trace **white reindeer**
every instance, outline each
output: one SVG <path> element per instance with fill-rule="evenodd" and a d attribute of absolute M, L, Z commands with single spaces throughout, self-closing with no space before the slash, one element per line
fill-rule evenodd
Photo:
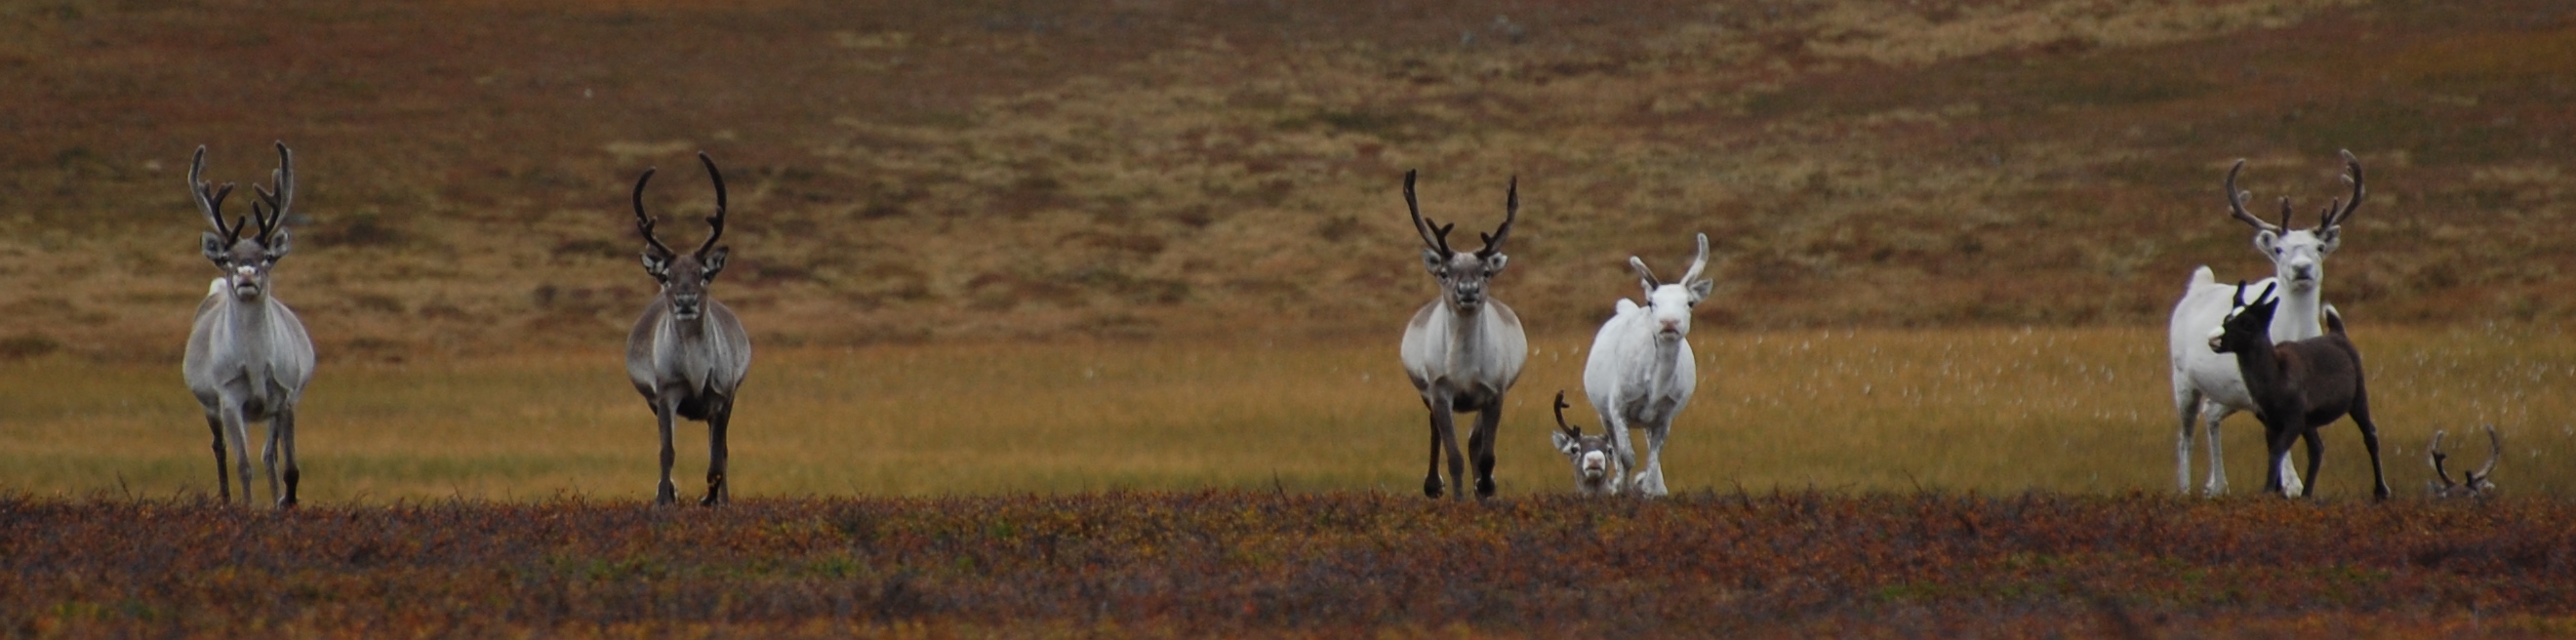
<path fill-rule="evenodd" d="M 197 148 L 187 177 L 194 200 L 214 229 L 202 235 L 202 254 L 223 272 L 198 308 L 183 359 L 183 378 L 206 412 L 218 474 L 219 498 L 230 503 L 229 481 L 225 476 L 227 433 L 230 437 L 245 505 L 253 502 L 252 467 L 247 448 L 250 421 L 269 420 L 269 438 L 261 453 L 271 494 L 280 508 L 296 505 L 300 469 L 296 461 L 294 409 L 315 368 L 315 350 L 303 324 L 275 295 L 270 271 L 291 249 L 284 221 L 290 212 L 295 188 L 290 150 L 279 142 L 279 166 L 270 176 L 276 190 L 254 185 L 259 199 L 252 204 L 253 215 L 227 227 L 220 206 L 233 187 L 229 182 L 218 189 L 201 179 L 207 148 Z M 255 222 L 259 230 L 251 238 L 240 238 L 242 229 Z M 280 486 L 280 452 L 283 456 L 283 490 Z"/>
<path fill-rule="evenodd" d="M 1641 280 L 1646 306 L 1624 298 L 1616 303 L 1616 314 L 1600 328 L 1585 367 L 1584 384 L 1590 401 L 1616 443 L 1622 468 L 1638 469 L 1628 429 L 1645 428 L 1649 442 L 1647 461 L 1632 482 L 1644 496 L 1662 496 L 1668 493 L 1660 466 L 1660 450 L 1667 438 L 1672 420 L 1688 403 L 1697 385 L 1693 352 L 1687 341 L 1693 307 L 1710 293 L 1714 282 L 1703 278 L 1708 256 L 1708 239 L 1699 233 L 1695 259 L 1678 282 L 1660 283 L 1640 258 L 1632 256 L 1629 263 Z"/>
<path fill-rule="evenodd" d="M 629 334 L 626 362 L 630 380 L 655 411 L 660 438 L 660 476 L 655 503 L 668 505 L 676 501 L 676 489 L 669 474 L 675 458 L 673 442 L 675 419 L 706 420 L 710 437 L 710 461 L 707 473 L 707 491 L 700 502 L 709 507 L 729 500 L 727 430 L 736 392 L 749 367 L 752 349 L 742 324 L 727 307 L 707 296 L 707 288 L 726 263 L 730 247 L 717 246 L 726 218 L 726 191 L 719 171 L 707 155 L 698 155 L 713 180 L 716 198 L 714 213 L 706 218 L 712 233 L 693 254 L 678 254 L 659 241 L 653 231 L 654 221 L 642 203 L 643 191 L 656 170 L 649 169 L 639 177 L 633 197 L 638 227 L 648 244 L 642 263 L 662 287 Z"/>
<path fill-rule="evenodd" d="M 2212 353 L 2205 341 L 2232 309 L 2235 286 L 2217 283 L 2209 266 L 2197 267 L 2171 318 L 2169 340 L 2174 401 L 2180 424 L 2176 448 L 2178 489 L 2189 494 L 2192 444 L 2196 420 L 2208 425 L 2208 476 L 2204 491 L 2214 497 L 2228 490 L 2218 426 L 2228 416 L 2255 408 L 2234 358 Z M 2283 283 L 2279 310 L 2270 326 L 2270 340 L 2280 344 L 2322 336 L 2321 319 L 2332 308 L 2320 302 L 2324 259 L 2339 246 L 2340 228 L 2359 206 L 2365 194 L 2362 166 L 2348 150 L 2340 154 L 2348 168 L 2343 180 L 2351 186 L 2350 202 L 2330 201 L 2316 229 L 2290 229 L 2292 208 L 2287 197 L 2281 199 L 2282 223 L 2270 224 L 2252 215 L 2243 207 L 2250 193 L 2237 190 L 2236 179 L 2245 162 L 2240 159 L 2226 176 L 2225 189 L 2232 216 L 2255 228 L 2254 246 L 2276 266 L 2276 277 L 2253 283 L 2258 288 L 2270 283 Z"/>
<path fill-rule="evenodd" d="M 1507 193 L 1506 218 L 1492 235 L 1480 234 L 1486 246 L 1470 254 L 1451 250 L 1445 238 L 1455 224 L 1434 226 L 1422 217 L 1414 191 L 1415 171 L 1406 172 L 1404 192 L 1416 230 L 1426 246 L 1422 254 L 1425 267 L 1441 286 L 1442 297 L 1422 307 L 1410 320 L 1403 336 L 1400 354 L 1405 369 L 1429 412 L 1431 429 L 1430 469 L 1422 486 L 1426 496 L 1440 497 L 1444 488 L 1439 476 L 1442 448 L 1447 448 L 1451 481 L 1465 486 L 1464 462 L 1455 431 L 1454 412 L 1475 411 L 1479 415 L 1469 442 L 1475 460 L 1477 498 L 1490 497 L 1495 491 L 1492 450 L 1506 393 L 1518 379 L 1529 352 L 1521 322 L 1510 308 L 1486 295 L 1487 282 L 1504 268 L 1507 258 L 1501 251 L 1517 212 L 1516 177 Z"/>

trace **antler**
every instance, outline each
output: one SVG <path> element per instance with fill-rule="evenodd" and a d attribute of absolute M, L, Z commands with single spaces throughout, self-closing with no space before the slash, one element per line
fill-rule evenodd
<path fill-rule="evenodd" d="M 1696 234 L 1697 251 L 1692 263 L 1680 281 L 1686 286 L 1701 279 L 1707 265 L 1709 246 L 1706 234 Z"/>
<path fill-rule="evenodd" d="M 2441 483 L 2447 487 L 2454 487 L 2458 485 L 2450 478 L 2444 466 L 2447 455 L 2442 449 L 2442 442 L 2446 435 L 2446 431 L 2438 429 L 2428 448 L 2430 461 Z"/>
<path fill-rule="evenodd" d="M 1420 212 L 1415 192 L 1416 170 L 1408 170 L 1405 176 L 1403 192 L 1417 232 L 1428 248 L 1433 249 L 1444 258 L 1454 254 L 1445 238 L 1454 228 L 1455 224 L 1436 226 L 1426 221 Z"/>
<path fill-rule="evenodd" d="M 2244 206 L 2246 198 L 2250 197 L 2250 192 L 2239 190 L 2236 185 L 2236 179 L 2247 160 L 2240 158 L 2231 169 L 2225 180 L 2224 186 L 2233 217 L 2250 225 L 2261 231 L 2267 231 L 2279 234 L 2284 232 L 2284 228 L 2265 222 L 2246 211 Z"/>
<path fill-rule="evenodd" d="M 706 219 L 712 229 L 712 233 L 693 254 L 703 259 L 711 248 L 715 247 L 723 232 L 727 208 L 726 189 L 720 172 L 708 155 L 701 151 L 698 157 L 707 170 L 713 183 L 716 198 L 715 211 Z"/>
<path fill-rule="evenodd" d="M 294 196 L 294 180 L 292 172 L 291 152 L 282 141 L 277 141 L 275 145 L 280 155 L 280 166 L 272 172 L 271 179 L 276 188 L 273 192 L 267 187 L 255 184 L 254 189 L 260 200 L 266 204 L 267 211 L 263 212 L 259 203 L 253 203 L 254 216 L 259 226 L 259 232 L 256 238 L 264 245 L 272 240 L 275 230 L 282 228 Z"/>
<path fill-rule="evenodd" d="M 2333 229 L 2343 224 L 2361 203 L 2366 193 L 2362 168 L 2356 157 L 2348 150 L 2341 150 L 2340 154 L 2347 164 L 2347 173 L 2341 178 L 2351 186 L 2351 197 L 2349 203 L 2330 203 L 2327 213 L 2320 225 L 2320 229 Z"/>
<path fill-rule="evenodd" d="M 225 236 L 227 243 L 238 239 L 238 232 L 248 221 L 228 227 L 224 222 L 220 209 L 223 201 L 235 187 L 233 183 L 225 183 L 219 188 L 201 179 L 207 148 L 202 145 L 196 149 L 187 178 L 193 199 L 219 235 Z"/>
<path fill-rule="evenodd" d="M 1488 235 L 1480 233 L 1480 237 L 1486 246 L 1476 252 L 1479 258 L 1489 257 L 1500 252 L 1503 243 L 1507 238 L 1516 217 L 1518 204 L 1517 193 L 1517 175 L 1511 178 L 1507 196 L 1507 218 L 1497 229 L 1495 233 Z"/>
<path fill-rule="evenodd" d="M 663 256 L 676 256 L 675 252 L 661 242 L 654 232 L 655 220 L 647 213 L 642 199 L 646 186 L 653 175 L 658 171 L 658 167 L 647 168 L 639 178 L 633 193 L 633 204 L 637 220 L 637 228 L 648 242 L 649 247 Z"/>
<path fill-rule="evenodd" d="M 2502 454 L 2501 437 L 2492 425 L 2484 425 L 2485 430 L 2489 436 L 2491 447 L 2491 455 L 2489 460 L 2477 471 L 2465 477 L 2471 484 L 2475 484 L 2490 477 L 2491 472 Z"/>
<path fill-rule="evenodd" d="M 1556 395 L 1554 406 L 1555 417 L 1561 431 L 1572 437 L 1581 437 L 1580 427 L 1575 427 L 1568 424 L 1563 414 L 1564 409 L 1570 406 L 1565 400 L 1564 392 L 1560 390 Z"/>

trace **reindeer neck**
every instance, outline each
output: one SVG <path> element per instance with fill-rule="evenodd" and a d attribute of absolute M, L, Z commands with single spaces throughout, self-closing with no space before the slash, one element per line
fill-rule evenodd
<path fill-rule="evenodd" d="M 2269 336 L 2274 343 L 2282 343 L 2322 336 L 2321 287 L 2300 292 L 2285 292 L 2278 296 L 2279 304 L 2269 330 Z"/>
<path fill-rule="evenodd" d="M 2288 375 L 2274 342 L 2268 339 L 2260 339 L 2247 348 L 2235 351 L 2235 355 L 2249 395 L 2255 399 L 2258 406 L 2267 404 L 2266 399 L 2290 392 L 2285 383 Z"/>

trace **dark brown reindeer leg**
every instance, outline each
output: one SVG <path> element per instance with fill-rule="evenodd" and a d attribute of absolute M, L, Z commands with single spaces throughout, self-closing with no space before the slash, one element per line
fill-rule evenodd
<path fill-rule="evenodd" d="M 2324 447 L 2320 433 L 2315 428 L 2301 432 L 2301 438 L 2304 442 L 2308 457 L 2306 472 L 2302 478 L 2303 486 L 2303 497 L 2315 498 Z"/>
<path fill-rule="evenodd" d="M 1427 497 L 1438 498 L 1442 496 L 1444 486 L 1440 478 L 1440 471 L 1442 436 L 1440 413 L 1445 408 L 1435 405 L 1432 399 L 1426 398 L 1424 402 L 1428 413 L 1429 430 L 1429 455 L 1428 470 L 1422 487 Z"/>
<path fill-rule="evenodd" d="M 2391 490 L 2385 479 L 2382 463 L 2377 428 L 2369 413 L 2366 390 L 2356 392 L 2350 414 L 2361 434 L 2364 445 L 2371 459 L 2374 482 L 2374 500 L 2384 501 L 2391 497 Z"/>
<path fill-rule="evenodd" d="M 671 478 L 671 469 L 675 463 L 674 434 L 674 423 L 679 400 L 677 391 L 665 390 L 655 406 L 657 425 L 660 438 L 659 479 L 655 501 L 655 505 L 670 505 L 676 502 L 676 488 Z"/>
<path fill-rule="evenodd" d="M 707 473 L 707 490 L 701 501 L 701 506 L 715 506 L 729 501 L 729 488 L 726 479 L 729 455 L 726 442 L 731 404 L 730 399 L 725 399 L 708 416 L 710 440 L 710 461 Z"/>
<path fill-rule="evenodd" d="M 207 417 L 212 435 L 212 447 L 217 469 L 219 496 L 220 501 L 228 504 L 230 500 L 229 481 L 223 427 L 220 417 L 214 413 L 209 413 Z"/>
<path fill-rule="evenodd" d="M 1499 422 L 1504 405 L 1504 395 L 1496 392 L 1485 407 L 1480 408 L 1471 438 L 1471 445 L 1476 481 L 1476 496 L 1481 499 L 1491 497 L 1496 491 L 1496 485 L 1492 473 L 1495 463 L 1494 448 L 1497 440 Z"/>
<path fill-rule="evenodd" d="M 290 408 L 280 412 L 273 418 L 272 429 L 280 443 L 280 447 L 283 463 L 284 492 L 278 504 L 282 507 L 294 507 L 298 502 L 298 489 L 300 478 L 300 467 L 297 461 L 295 438 L 295 419 L 293 409 Z"/>

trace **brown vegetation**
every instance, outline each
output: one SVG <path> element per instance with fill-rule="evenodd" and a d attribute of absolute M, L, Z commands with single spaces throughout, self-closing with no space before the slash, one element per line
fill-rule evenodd
<path fill-rule="evenodd" d="M 1704 230 L 1718 242 L 1720 293 L 1702 320 L 1716 327 L 2156 324 L 2192 264 L 2215 263 L 2225 277 L 2262 271 L 2216 192 L 2225 162 L 2250 156 L 2249 188 L 2314 201 L 2335 192 L 2333 150 L 2353 148 L 2377 177 L 2330 275 L 2328 298 L 2359 323 L 2561 319 L 2572 313 L 2566 176 L 2576 72 L 2576 20 L 2562 3 L 2281 0 L 2108 3 L 2040 0 L 1555 3 L 1029 3 L 613 2 L 356 4 L 318 1 L 3 0 L 0 19 L 0 123 L 12 152 L 0 158 L 0 257 L 0 305 L 18 321 L 5 358 L 60 349 L 96 357 L 168 359 L 204 276 L 178 175 L 187 149 L 211 143 L 215 178 L 253 181 L 269 139 L 295 143 L 310 194 L 280 294 L 304 312 L 331 358 L 493 350 L 527 342 L 610 342 L 645 297 L 621 192 L 639 170 L 705 149 L 741 172 L 730 302 L 769 345 L 1076 336 L 1131 337 L 1267 331 L 1326 336 L 1389 333 L 1429 293 L 1412 258 L 1395 185 L 1404 168 L 1423 168 L 1427 208 L 1470 223 L 1498 216 L 1503 179 L 1521 175 L 1527 207 L 1513 265 L 1497 290 L 1542 332 L 1581 331 L 1626 284 L 1622 260 Z"/>
<path fill-rule="evenodd" d="M 2214 502 L 2141 497 L 1689 493 L 1654 503 L 1557 497 L 1453 505 L 1375 493 L 1288 495 L 1259 491 L 933 499 L 747 500 L 719 509 L 652 509 L 636 503 L 497 504 L 459 501 L 253 515 L 197 502 L 0 500 L 0 635 L 53 637 L 800 636 L 1420 637 L 1817 637 L 2427 637 L 2469 634 L 2566 635 L 2576 626 L 2576 516 L 2562 501 L 2311 505 L 2264 499 Z"/>

